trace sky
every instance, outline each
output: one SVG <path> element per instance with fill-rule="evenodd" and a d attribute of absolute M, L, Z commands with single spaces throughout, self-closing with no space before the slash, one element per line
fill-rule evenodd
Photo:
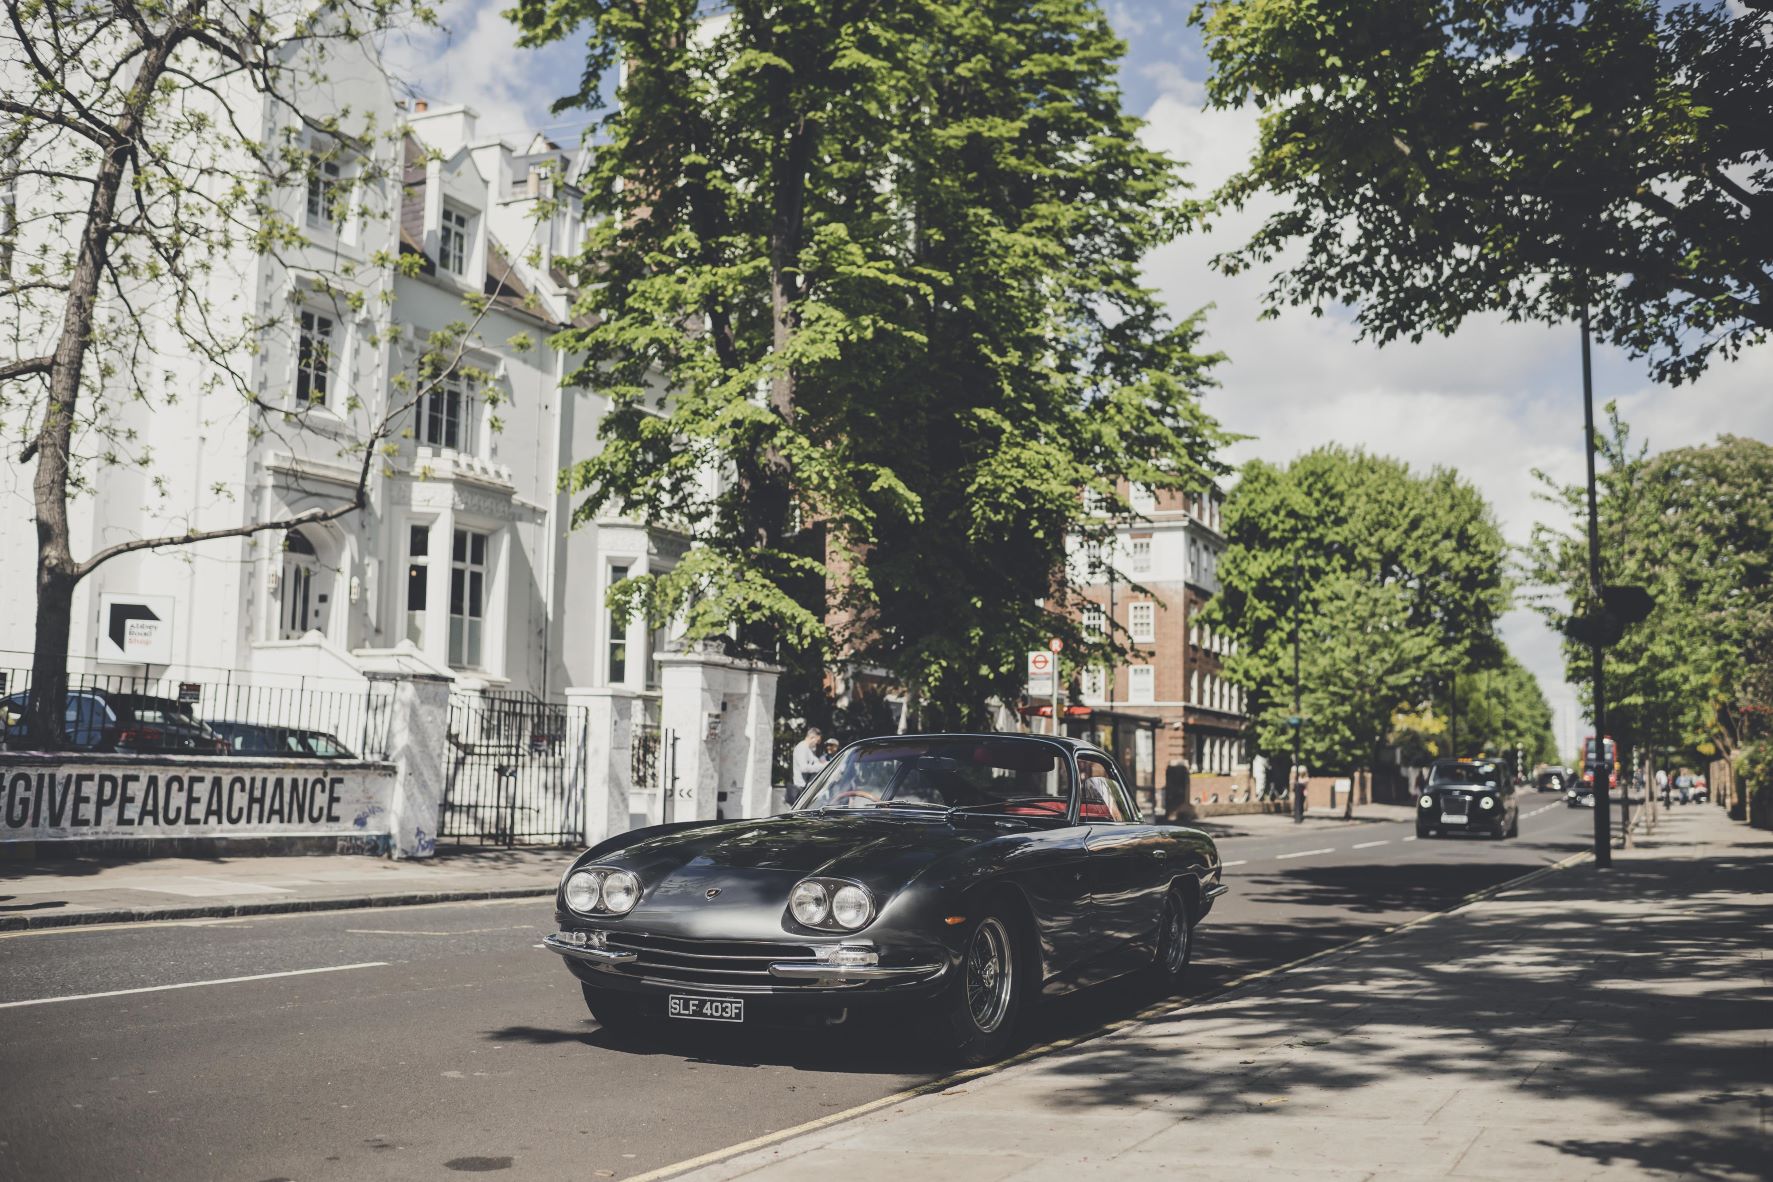
<path fill-rule="evenodd" d="M 1422 470 L 1437 465 L 1455 468 L 1489 498 L 1510 543 L 1523 544 L 1550 508 L 1538 501 L 1535 468 L 1572 484 L 1583 475 L 1579 342 L 1575 327 L 1508 324 L 1497 316 L 1468 321 L 1454 336 L 1378 348 L 1357 342 L 1349 314 L 1331 309 L 1321 319 L 1296 309 L 1267 322 L 1257 319 L 1267 275 L 1221 276 L 1210 267 L 1211 256 L 1246 239 L 1264 212 L 1257 206 L 1156 252 L 1147 260 L 1147 276 L 1178 316 L 1206 306 L 1207 346 L 1228 355 L 1204 404 L 1228 429 L 1251 438 L 1232 446 L 1225 459 L 1235 464 L 1256 457 L 1281 463 L 1331 441 L 1405 459 Z M 584 117 L 549 115 L 551 100 L 573 88 L 583 55 L 572 44 L 525 51 L 499 13 L 510 0 L 446 0 L 440 10 L 444 30 L 391 47 L 392 64 L 421 98 L 473 106 L 482 132 L 522 140 L 524 131 L 544 128 L 562 145 L 576 142 Z M 1187 179 L 1203 193 L 1237 170 L 1254 145 L 1254 114 L 1204 109 L 1205 57 L 1197 31 L 1186 23 L 1191 0 L 1103 0 L 1111 22 L 1130 47 L 1121 72 L 1127 109 L 1147 120 L 1147 141 L 1185 162 Z M 1773 440 L 1773 349 L 1772 343 L 1716 366 L 1698 382 L 1677 388 L 1652 384 L 1642 365 L 1607 347 L 1595 352 L 1596 407 L 1615 399 L 1637 438 L 1658 450 L 1705 442 L 1724 432 Z M 1521 607 L 1503 619 L 1503 635 L 1513 652 L 1539 679 L 1554 710 L 1560 747 L 1570 752 L 1580 732 L 1575 693 L 1566 682 L 1558 640 L 1538 616 Z"/>

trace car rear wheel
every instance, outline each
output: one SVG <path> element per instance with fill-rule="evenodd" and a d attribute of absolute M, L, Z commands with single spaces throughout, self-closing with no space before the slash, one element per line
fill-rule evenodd
<path fill-rule="evenodd" d="M 941 999 L 942 1030 L 948 1035 L 946 1050 L 960 1063 L 971 1066 L 992 1062 L 1003 1057 L 1011 1047 L 1026 985 L 1023 979 L 1024 960 L 1013 921 L 999 908 L 991 908 L 974 920 L 969 928 L 958 969 Z"/>
<path fill-rule="evenodd" d="M 1421 824 L 1417 824 L 1416 833 L 1418 838 L 1431 838 L 1437 835 L 1437 831 L 1433 827 Z"/>
<path fill-rule="evenodd" d="M 1160 923 L 1155 955 L 1150 974 L 1154 985 L 1165 995 L 1177 993 L 1182 986 L 1191 957 L 1194 922 L 1193 909 L 1179 891 L 1172 889 L 1166 897 Z"/>

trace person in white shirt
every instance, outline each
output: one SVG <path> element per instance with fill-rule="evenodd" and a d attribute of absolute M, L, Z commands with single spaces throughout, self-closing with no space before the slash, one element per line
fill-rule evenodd
<path fill-rule="evenodd" d="M 821 730 L 816 727 L 810 727 L 801 743 L 795 746 L 792 757 L 792 770 L 795 787 L 802 788 L 810 784 L 827 762 L 820 750 Z"/>

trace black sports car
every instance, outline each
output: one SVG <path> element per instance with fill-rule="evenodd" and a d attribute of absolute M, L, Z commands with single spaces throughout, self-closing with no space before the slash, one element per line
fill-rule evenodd
<path fill-rule="evenodd" d="M 1431 767 L 1427 783 L 1417 801 L 1416 829 L 1418 837 L 1430 837 L 1453 832 L 1486 834 L 1498 838 L 1518 836 L 1519 810 L 1513 779 L 1506 766 L 1491 760 L 1446 760 L 1437 760 Z"/>
<path fill-rule="evenodd" d="M 1109 755 L 1071 739 L 998 734 L 901 736 L 861 741 L 839 752 L 788 813 L 768 818 L 653 826 L 614 836 L 575 859 L 556 895 L 559 932 L 545 939 L 581 983 L 592 1016 L 603 1026 L 632 1031 L 668 1019 L 753 1023 L 798 1018 L 838 1021 L 866 1006 L 924 1006 L 946 1049 L 965 1062 L 989 1062 L 1009 1049 L 1017 1019 L 1037 998 L 1143 969 L 1167 990 L 1179 985 L 1190 958 L 1193 930 L 1224 889 L 1216 844 L 1197 830 L 1144 822 Z"/>

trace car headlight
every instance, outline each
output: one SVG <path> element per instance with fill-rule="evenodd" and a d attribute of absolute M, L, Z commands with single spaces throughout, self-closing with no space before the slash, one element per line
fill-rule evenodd
<path fill-rule="evenodd" d="M 1419 807 L 1426 809 L 1433 807 L 1434 801 L 1432 795 L 1424 793 L 1419 799 Z"/>
<path fill-rule="evenodd" d="M 832 895 L 830 908 L 831 920 L 836 926 L 850 930 L 858 929 L 870 921 L 872 910 L 872 901 L 866 889 L 854 884 L 846 884 L 839 887 Z"/>
<path fill-rule="evenodd" d="M 1494 797 L 1489 796 L 1485 796 L 1480 799 L 1479 804 L 1480 808 L 1487 810 L 1492 809 L 1496 807 L 1496 801 Z"/>
<path fill-rule="evenodd" d="M 612 914 L 622 915 L 631 911 L 638 901 L 641 893 L 640 882 L 634 874 L 625 870 L 613 870 L 605 878 L 602 885 L 602 900 L 604 908 Z"/>
<path fill-rule="evenodd" d="M 588 913 L 596 911 L 601 897 L 604 873 L 595 871 L 578 871 L 571 874 L 566 881 L 564 895 L 568 907 L 575 912 Z"/>
<path fill-rule="evenodd" d="M 829 917 L 830 904 L 829 893 L 821 882 L 808 880 L 797 884 L 790 893 L 790 909 L 796 920 L 809 927 L 818 927 L 823 925 Z"/>

